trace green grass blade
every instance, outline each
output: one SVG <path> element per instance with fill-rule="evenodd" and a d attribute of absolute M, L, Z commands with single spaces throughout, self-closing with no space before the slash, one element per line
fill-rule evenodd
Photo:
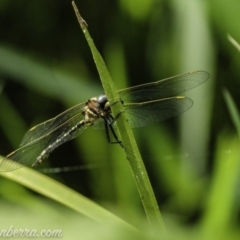
<path fill-rule="evenodd" d="M 239 177 L 240 158 L 239 143 L 239 139 L 235 137 L 230 136 L 226 134 L 221 134 L 218 140 L 217 148 L 217 152 L 215 162 L 213 178 L 211 184 L 209 188 L 209 193 L 208 197 L 206 201 L 205 213 L 202 219 L 202 227 L 209 235 L 217 233 L 222 232 L 234 226 L 233 222 L 237 224 L 238 205 L 236 202 L 236 195 L 238 191 Z M 231 152 L 228 154 L 222 154 L 222 149 L 231 149 Z"/>
<path fill-rule="evenodd" d="M 240 115 L 236 105 L 228 90 L 224 88 L 223 93 L 226 103 L 227 104 L 230 115 L 235 127 L 238 133 L 239 138 L 240 136 Z"/>
<path fill-rule="evenodd" d="M 127 158 L 129 161 L 133 176 L 143 205 L 150 225 L 154 229 L 161 229 L 165 231 L 165 227 L 162 219 L 160 213 L 147 173 L 136 143 L 133 134 L 125 117 L 125 114 L 121 114 L 119 118 L 117 123 L 122 142 L 124 146 Z M 94 61 L 96 65 L 104 89 L 110 103 L 119 102 L 119 97 L 111 77 L 105 64 L 100 54 L 95 46 L 93 41 L 87 29 L 87 25 L 86 23 L 79 13 L 77 8 L 74 2 L 72 2 L 73 6 L 81 28 L 88 43 L 92 53 Z M 118 113 L 123 112 L 123 108 L 122 104 L 114 104 L 111 108 L 114 116 L 117 116 Z"/>
<path fill-rule="evenodd" d="M 106 225 L 111 224 L 115 224 L 124 228 L 131 231 L 136 231 L 133 227 L 116 216 L 110 212 L 106 210 L 91 200 L 58 182 L 36 171 L 26 167 L 24 167 L 15 171 L 9 172 L 1 172 L 0 175 L 14 181 L 19 183 L 28 188 L 37 192 L 58 202 L 82 214 L 102 224 Z M 0 156 L 0 162 L 7 159 Z"/>

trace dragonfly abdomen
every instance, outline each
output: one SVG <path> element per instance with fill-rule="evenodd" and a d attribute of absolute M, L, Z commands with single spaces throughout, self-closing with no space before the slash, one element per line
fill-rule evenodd
<path fill-rule="evenodd" d="M 58 138 L 52 143 L 47 146 L 41 153 L 37 158 L 35 163 L 33 163 L 32 167 L 35 167 L 42 163 L 45 159 L 47 159 L 52 152 L 52 151 L 58 147 L 62 144 L 72 139 L 75 132 L 85 125 L 86 124 L 85 120 L 82 120 L 73 127 L 67 132 L 62 135 Z"/>
<path fill-rule="evenodd" d="M 94 98 L 87 100 L 86 105 L 84 111 L 81 113 L 85 116 L 83 120 L 79 122 L 66 132 L 59 136 L 56 140 L 49 144 L 47 146 L 36 159 L 36 163 L 33 163 L 32 167 L 35 167 L 40 164 L 46 159 L 48 158 L 52 151 L 58 147 L 62 144 L 76 137 L 77 133 L 79 129 L 85 126 L 89 126 L 93 125 L 96 120 L 100 118 L 102 111 L 103 110 L 99 110 L 99 107 L 100 103 L 98 102 L 98 98 Z M 104 105 L 107 101 L 107 97 L 103 98 L 102 95 L 99 98 L 101 101 L 105 100 Z"/>

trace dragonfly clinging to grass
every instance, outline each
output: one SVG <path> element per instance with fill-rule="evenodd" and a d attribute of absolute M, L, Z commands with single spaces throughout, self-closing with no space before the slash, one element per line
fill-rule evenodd
<path fill-rule="evenodd" d="M 88 126 L 93 126 L 96 128 L 105 128 L 108 142 L 121 144 L 114 130 L 114 124 L 117 120 L 112 116 L 110 106 L 106 94 L 91 98 L 86 102 L 78 104 L 53 118 L 38 125 L 32 128 L 27 132 L 22 141 L 19 148 L 15 151 L 9 154 L 0 164 L 0 171 L 12 171 L 24 166 L 35 167 L 48 158 L 52 151 L 64 143 L 75 138 L 84 132 Z M 193 103 L 191 99 L 184 96 L 177 96 L 178 94 L 196 87 L 206 81 L 209 77 L 209 73 L 202 71 L 194 71 L 165 79 L 128 88 L 118 91 L 120 101 L 123 105 L 125 114 L 131 128 L 136 128 L 143 127 L 147 125 L 174 117 L 186 111 L 192 107 Z M 110 131 L 114 138 L 114 142 L 110 141 Z"/>

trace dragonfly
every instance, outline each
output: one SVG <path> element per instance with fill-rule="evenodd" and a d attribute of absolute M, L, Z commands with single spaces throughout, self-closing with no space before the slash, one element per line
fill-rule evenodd
<path fill-rule="evenodd" d="M 25 166 L 32 167 L 36 167 L 49 157 L 52 152 L 62 144 L 75 138 L 83 133 L 88 127 L 92 126 L 96 129 L 105 129 L 108 143 L 118 143 L 123 146 L 119 140 L 114 130 L 114 126 L 117 120 L 111 113 L 111 106 L 105 94 L 100 96 L 91 98 L 86 102 L 80 103 L 65 111 L 53 118 L 31 128 L 23 138 L 19 148 L 4 158 L 0 163 L 0 171 L 12 171 Z M 184 96 L 178 96 L 178 94 L 196 87 L 205 82 L 210 76 L 208 72 L 199 70 L 175 76 L 154 82 L 140 85 L 128 88 L 118 91 L 120 102 L 123 106 L 126 117 L 131 128 L 137 128 L 146 126 L 150 124 L 154 123 L 174 117 L 186 111 L 192 107 L 193 103 L 192 99 Z M 111 141 L 109 132 L 113 134 L 115 141 Z"/>

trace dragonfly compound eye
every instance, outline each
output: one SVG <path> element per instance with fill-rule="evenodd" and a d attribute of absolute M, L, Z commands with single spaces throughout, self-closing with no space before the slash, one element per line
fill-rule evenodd
<path fill-rule="evenodd" d="M 104 109 L 105 108 L 107 103 L 108 103 L 108 100 L 106 95 L 100 95 L 97 100 L 98 103 L 101 109 Z"/>

